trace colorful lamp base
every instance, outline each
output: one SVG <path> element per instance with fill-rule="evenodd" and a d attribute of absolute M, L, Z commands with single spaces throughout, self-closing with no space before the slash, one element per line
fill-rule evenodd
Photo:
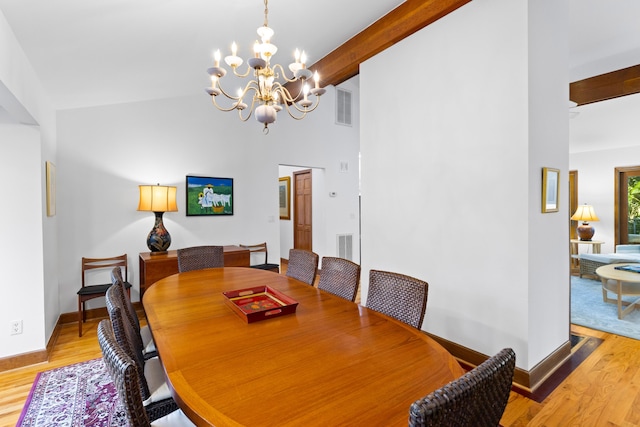
<path fill-rule="evenodd" d="M 148 235 L 147 240 L 147 245 L 149 249 L 152 253 L 162 253 L 167 251 L 171 243 L 171 237 L 169 233 L 164 226 L 162 218 L 163 216 L 163 212 L 154 212 L 155 216 L 155 223 L 153 228 Z"/>
<path fill-rule="evenodd" d="M 588 241 L 592 240 L 593 234 L 594 236 L 595 231 L 594 227 L 589 224 L 585 222 L 584 222 L 576 228 L 577 233 L 580 240 L 584 241 Z"/>

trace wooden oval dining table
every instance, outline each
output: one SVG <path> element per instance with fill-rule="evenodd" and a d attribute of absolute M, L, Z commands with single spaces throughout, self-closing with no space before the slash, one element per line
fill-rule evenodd
<path fill-rule="evenodd" d="M 271 426 L 406 425 L 411 403 L 463 374 L 463 370 L 451 354 L 424 333 L 392 318 L 280 274 L 251 268 L 231 267 L 177 273 L 153 284 L 144 294 L 143 303 L 147 318 L 174 399 L 189 418 L 198 426 Z M 298 302 L 295 313 L 248 323 L 225 303 L 223 292 L 254 287 L 269 286 Z"/>

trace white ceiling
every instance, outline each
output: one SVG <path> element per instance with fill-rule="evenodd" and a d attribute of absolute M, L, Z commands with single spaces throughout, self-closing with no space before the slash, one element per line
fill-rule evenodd
<path fill-rule="evenodd" d="M 259 0 L 0 0 L 0 7 L 56 108 L 63 109 L 203 93 L 203 88 L 210 84 L 205 69 L 211 65 L 213 52 L 217 47 L 226 55 L 232 41 L 239 43 L 241 56 L 247 57 L 256 35 L 255 31 L 264 21 L 264 2 Z M 321 2 L 306 0 L 271 0 L 269 7 L 269 24 L 276 32 L 273 41 L 279 48 L 274 61 L 285 64 L 292 60 L 292 53 L 297 46 L 307 52 L 311 64 L 400 4 L 401 0 L 325 0 Z M 570 0 L 570 81 L 640 64 L 640 0 Z"/>
<path fill-rule="evenodd" d="M 572 110 L 580 113 L 570 120 L 570 153 L 640 146 L 640 122 L 638 118 L 640 114 L 640 94 L 635 94 L 594 103 L 583 105 Z"/>
<path fill-rule="evenodd" d="M 640 1 L 634 0 L 569 0 L 570 5 L 569 42 L 570 54 L 569 58 L 570 70 L 570 81 L 575 81 L 612 71 L 640 64 Z"/>
<path fill-rule="evenodd" d="M 259 0 L 0 0 L 0 7 L 56 108 L 62 109 L 202 93 L 210 83 L 206 68 L 212 66 L 212 52 L 219 48 L 223 55 L 228 54 L 233 40 L 239 45 L 239 56 L 246 58 L 252 54 L 253 43 L 257 38 L 256 29 L 264 23 L 264 1 Z M 276 31 L 272 41 L 278 48 L 275 62 L 285 64 L 293 61 L 295 47 L 306 50 L 310 64 L 322 58 L 345 41 L 402 3 L 398 0 L 326 0 L 321 2 L 305 0 L 272 0 L 269 4 L 269 26 Z"/>

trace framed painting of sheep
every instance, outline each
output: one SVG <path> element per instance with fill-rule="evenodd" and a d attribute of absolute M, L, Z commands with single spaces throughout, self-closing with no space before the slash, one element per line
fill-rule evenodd
<path fill-rule="evenodd" d="M 227 178 L 207 177 L 186 175 L 186 216 L 206 216 L 233 215 L 233 208 L 234 204 L 233 193 L 233 178 Z"/>

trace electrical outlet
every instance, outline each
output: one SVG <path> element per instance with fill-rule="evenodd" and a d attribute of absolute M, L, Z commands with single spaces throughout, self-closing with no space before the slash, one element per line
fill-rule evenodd
<path fill-rule="evenodd" d="M 23 321 L 21 320 L 15 320 L 10 323 L 11 327 L 11 335 L 15 335 L 22 334 L 23 330 Z"/>

